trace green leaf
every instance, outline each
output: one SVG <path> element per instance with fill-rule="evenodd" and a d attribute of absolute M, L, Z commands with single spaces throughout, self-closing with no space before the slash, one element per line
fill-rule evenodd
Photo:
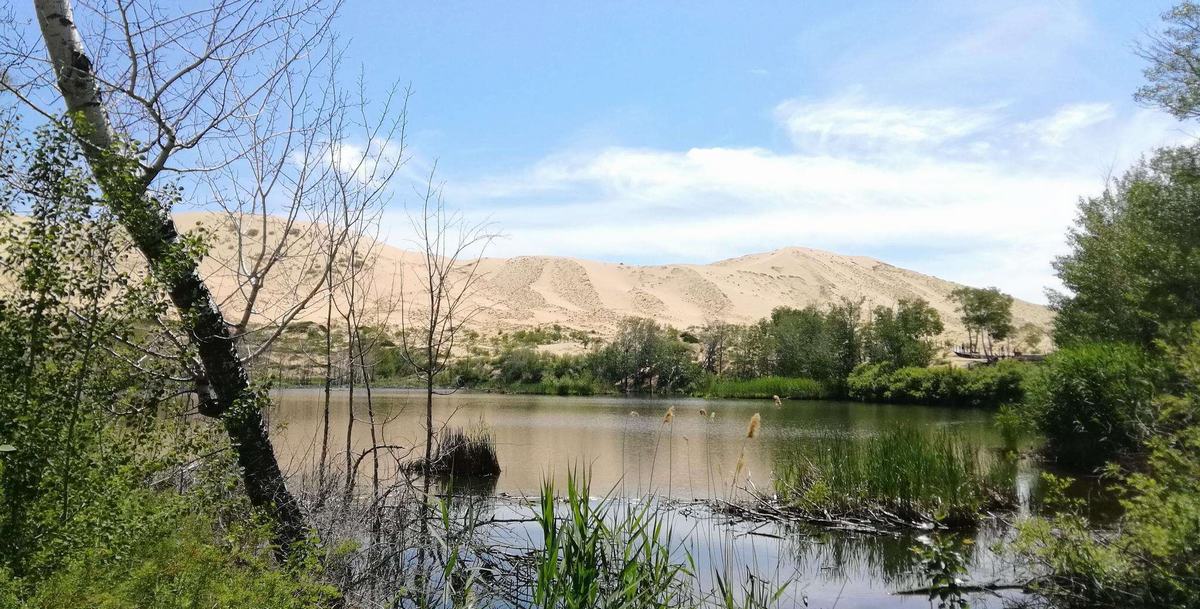
<path fill-rule="evenodd" d="M 0 444 L 0 453 L 7 452 L 12 452 L 16 451 L 16 447 L 10 444 Z"/>

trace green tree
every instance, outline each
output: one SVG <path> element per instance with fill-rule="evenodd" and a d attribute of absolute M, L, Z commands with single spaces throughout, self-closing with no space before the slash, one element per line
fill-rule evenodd
<path fill-rule="evenodd" d="M 987 355 L 991 355 L 994 341 L 1001 341 L 1011 336 L 1013 332 L 1012 317 L 1012 297 L 1003 293 L 997 288 L 975 288 L 964 286 L 951 291 L 951 297 L 959 303 L 958 309 L 962 320 L 968 332 L 970 346 L 972 351 L 981 351 Z"/>
<path fill-rule="evenodd" d="M 774 373 L 781 376 L 809 378 L 824 382 L 832 379 L 836 354 L 832 347 L 832 341 L 828 331 L 826 315 L 816 307 L 811 305 L 802 309 L 780 307 L 773 310 L 770 320 L 776 353 Z"/>
<path fill-rule="evenodd" d="M 1113 181 L 1101 195 L 1080 200 L 1075 227 L 1067 234 L 1071 252 L 1055 261 L 1054 266 L 1068 292 L 1051 294 L 1052 307 L 1058 312 L 1054 326 L 1054 339 L 1059 346 L 1091 341 L 1122 341 L 1152 348 L 1155 340 L 1200 317 L 1200 148 L 1193 146 L 1159 150 Z"/>
<path fill-rule="evenodd" d="M 645 390 L 674 391 L 685 389 L 694 381 L 699 372 L 699 367 L 694 360 L 690 347 L 680 339 L 678 332 L 645 318 L 629 317 L 620 321 L 616 335 L 610 342 L 596 352 L 593 357 L 597 377 L 618 384 L 623 391 L 629 392 Z"/>
<path fill-rule="evenodd" d="M 731 335 L 728 351 L 729 373 L 736 378 L 747 379 L 774 374 L 776 353 L 775 340 L 769 320 L 764 319 L 752 324 L 741 326 L 735 326 Z"/>
<path fill-rule="evenodd" d="M 1148 42 L 1137 46 L 1138 53 L 1150 64 L 1143 70 L 1147 83 L 1137 90 L 1134 98 L 1144 103 L 1162 108 L 1180 119 L 1200 118 L 1200 6 L 1190 1 L 1183 1 L 1162 15 L 1165 26 L 1160 32 L 1150 35 Z"/>
<path fill-rule="evenodd" d="M 864 360 L 865 352 L 866 321 L 864 317 L 864 299 L 854 300 L 843 298 L 840 302 L 831 306 L 826 314 L 826 329 L 828 336 L 828 342 L 832 357 L 831 379 L 839 393 L 843 393 L 848 376 Z"/>
<path fill-rule="evenodd" d="M 873 310 L 867 341 L 869 358 L 872 362 L 881 363 L 894 368 L 928 366 L 937 352 L 933 340 L 944 328 L 938 312 L 922 299 L 901 299 L 894 308 L 878 306 Z"/>

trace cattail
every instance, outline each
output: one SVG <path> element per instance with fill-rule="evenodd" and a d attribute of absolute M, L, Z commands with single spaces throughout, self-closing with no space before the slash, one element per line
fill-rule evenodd
<path fill-rule="evenodd" d="M 745 465 L 744 457 L 745 453 L 744 448 L 740 454 L 736 465 L 734 474 L 733 479 L 733 483 L 735 485 Z"/>
<path fill-rule="evenodd" d="M 755 413 L 750 420 L 747 432 L 746 438 L 754 438 L 759 429 L 761 422 L 761 418 L 759 413 Z"/>
<path fill-rule="evenodd" d="M 662 422 L 663 424 L 667 424 L 672 422 L 674 415 L 674 406 L 670 406 L 667 410 Z"/>
<path fill-rule="evenodd" d="M 709 413 L 709 417 L 710 421 L 715 420 L 715 415 L 716 417 L 717 413 L 716 411 L 711 411 L 713 412 Z"/>

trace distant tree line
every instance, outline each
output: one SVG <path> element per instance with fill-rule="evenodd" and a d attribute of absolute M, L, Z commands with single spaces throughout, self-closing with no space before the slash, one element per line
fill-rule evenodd
<path fill-rule="evenodd" d="M 594 347 L 582 355 L 555 355 L 538 352 L 536 344 L 508 343 L 495 353 L 479 353 L 461 358 L 451 365 L 442 381 L 452 385 L 570 394 L 601 392 L 700 392 L 713 379 L 747 380 L 768 377 L 805 378 L 821 383 L 830 395 L 843 395 L 847 378 L 855 368 L 865 363 L 884 364 L 890 368 L 929 366 L 939 349 L 935 340 L 944 328 L 938 312 L 922 299 L 903 299 L 893 307 L 877 306 L 869 311 L 862 300 L 845 299 L 828 307 L 777 307 L 770 316 L 752 324 L 733 324 L 716 321 L 682 331 L 645 318 L 629 317 L 620 321 L 613 337 L 607 341 L 592 340 Z"/>

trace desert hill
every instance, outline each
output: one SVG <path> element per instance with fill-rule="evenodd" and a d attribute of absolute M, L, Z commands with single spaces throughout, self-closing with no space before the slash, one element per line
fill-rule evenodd
<path fill-rule="evenodd" d="M 558 324 L 564 327 L 607 335 L 624 316 L 643 316 L 681 329 L 713 320 L 747 324 L 769 315 L 774 307 L 835 303 L 841 298 L 865 298 L 868 304 L 890 306 L 902 298 L 923 298 L 940 312 L 946 327 L 945 339 L 956 341 L 966 336 L 949 295 L 959 284 L 859 256 L 849 256 L 813 249 L 793 247 L 705 264 L 676 264 L 640 266 L 552 256 L 526 256 L 482 259 L 483 278 L 473 300 L 485 309 L 471 323 L 481 333 Z M 203 223 L 213 234 L 213 246 L 201 269 L 227 307 L 236 311 L 242 291 L 236 279 L 236 229 L 223 217 L 205 212 L 177 215 L 180 228 L 186 232 Z M 404 294 L 409 302 L 419 302 L 415 272 L 421 267 L 416 253 L 380 244 L 378 263 L 369 272 L 369 297 L 387 301 L 386 294 Z M 270 318 L 297 293 L 318 280 L 316 271 L 297 266 L 279 271 L 279 285 L 266 285 L 252 322 Z M 1042 306 L 1018 300 L 1013 304 L 1014 323 L 1018 326 L 1028 322 L 1047 328 L 1053 314 Z M 313 306 L 298 317 L 323 322 L 324 306 Z M 242 226 L 243 235 L 258 234 L 257 224 L 248 222 Z M 391 311 L 389 323 L 399 323 L 399 311 Z"/>

